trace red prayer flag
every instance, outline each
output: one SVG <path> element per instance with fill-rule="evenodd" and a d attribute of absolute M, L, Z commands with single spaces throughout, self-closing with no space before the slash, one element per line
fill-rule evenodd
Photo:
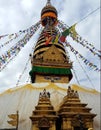
<path fill-rule="evenodd" d="M 51 40 L 52 40 L 52 36 L 48 38 L 45 44 L 46 45 L 48 45 Z"/>
<path fill-rule="evenodd" d="M 66 38 L 66 37 L 62 35 L 61 37 L 60 35 L 59 41 L 61 42 L 65 42 Z"/>

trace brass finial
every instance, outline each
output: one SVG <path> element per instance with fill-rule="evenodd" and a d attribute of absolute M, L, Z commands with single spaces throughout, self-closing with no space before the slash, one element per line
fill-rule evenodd
<path fill-rule="evenodd" d="M 51 5 L 51 0 L 47 0 L 47 4 L 45 5 Z"/>

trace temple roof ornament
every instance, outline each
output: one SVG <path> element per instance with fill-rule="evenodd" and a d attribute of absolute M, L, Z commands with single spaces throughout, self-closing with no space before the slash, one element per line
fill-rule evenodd
<path fill-rule="evenodd" d="M 70 85 L 67 90 L 67 94 L 63 99 L 63 101 L 59 109 L 58 114 L 62 116 L 63 117 L 67 117 L 65 116 L 72 118 L 73 120 L 72 121 L 75 126 L 77 123 L 76 120 L 80 119 L 80 117 L 84 118 L 85 121 L 85 123 L 88 118 L 91 119 L 92 119 L 97 115 L 93 113 L 91 113 L 91 111 L 92 109 L 86 106 L 88 105 L 86 103 L 82 103 L 79 97 L 79 96 L 78 92 L 72 89 Z M 75 118 L 79 118 L 77 119 L 73 119 L 73 116 Z M 75 123 L 76 121 L 76 124 Z"/>
<path fill-rule="evenodd" d="M 73 91 L 75 90 L 71 89 L 70 85 L 67 90 L 67 97 L 70 98 L 78 98 L 79 100 L 79 96 L 78 91 Z"/>
<path fill-rule="evenodd" d="M 44 27 L 45 26 L 50 23 L 47 22 L 50 21 L 51 21 L 55 27 L 56 23 L 57 25 L 57 11 L 55 7 L 51 5 L 51 1 L 49 0 L 47 0 L 46 6 L 42 9 L 41 14 L 41 23 Z M 52 26 L 52 25 L 51 24 L 51 26 Z"/>
<path fill-rule="evenodd" d="M 50 98 L 50 93 L 45 91 L 47 90 L 45 89 L 44 88 L 43 92 L 41 92 L 40 91 L 39 98 L 43 99 L 44 98 Z"/>
<path fill-rule="evenodd" d="M 47 0 L 47 5 L 46 3 L 47 7 L 49 5 L 51 5 L 51 0 Z"/>
<path fill-rule="evenodd" d="M 55 122 L 53 123 L 54 125 L 56 120 L 58 117 L 55 110 L 54 109 L 54 108 L 51 103 L 50 98 L 50 93 L 46 91 L 46 89 L 43 90 L 43 91 L 39 93 L 39 100 L 37 106 L 35 106 L 35 110 L 33 112 L 31 117 L 29 118 L 32 120 L 33 124 L 34 125 L 40 128 L 49 128 L 51 124 L 51 122 Z M 36 124 L 38 125 L 35 125 Z"/>

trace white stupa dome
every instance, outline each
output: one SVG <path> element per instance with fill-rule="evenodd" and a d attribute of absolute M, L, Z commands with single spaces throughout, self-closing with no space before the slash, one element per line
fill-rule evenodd
<path fill-rule="evenodd" d="M 28 84 L 21 86 L 9 89 L 6 91 L 0 94 L 0 129 L 9 128 L 14 128 L 14 126 L 12 126 L 6 122 L 9 120 L 8 115 L 13 114 L 11 113 L 16 113 L 17 109 L 19 112 L 19 130 L 30 130 L 31 128 L 31 121 L 29 117 L 32 115 L 32 111 L 33 111 L 38 102 L 39 97 L 39 93 L 44 89 L 45 89 L 50 92 L 51 96 L 50 98 L 51 102 L 54 107 L 55 110 L 58 110 L 59 106 L 67 92 L 68 84 L 58 83 L 36 83 L 32 84 Z M 72 84 L 74 85 L 71 85 L 72 89 L 77 90 L 79 94 L 80 99 L 82 103 L 86 103 L 88 104 L 87 107 L 92 108 L 91 112 L 98 115 L 94 118 L 94 130 L 100 130 L 100 93 L 93 89 L 86 88 L 76 85 Z"/>

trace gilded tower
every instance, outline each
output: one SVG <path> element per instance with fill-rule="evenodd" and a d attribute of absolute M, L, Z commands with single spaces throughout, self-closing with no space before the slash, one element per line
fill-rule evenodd
<path fill-rule="evenodd" d="M 54 109 L 54 108 L 51 103 L 50 98 L 50 93 L 45 90 L 47 89 L 44 89 L 43 92 L 42 91 L 39 95 L 39 98 L 38 105 L 36 106 L 34 111 L 33 112 L 32 116 L 30 118 L 32 121 L 33 126 L 32 124 L 32 130 L 56 130 L 56 121 L 58 117 L 55 110 Z"/>
<path fill-rule="evenodd" d="M 56 26 L 58 23 L 58 14 L 56 8 L 51 5 L 50 0 L 48 0 L 46 6 L 42 9 L 41 14 L 41 23 L 43 27 L 43 29 L 40 35 L 36 44 L 36 46 L 33 54 L 32 61 L 32 69 L 30 72 L 32 83 L 37 82 L 51 82 L 64 83 L 68 83 L 72 78 L 72 71 L 71 73 L 72 64 L 69 60 L 68 56 L 66 54 L 64 46 L 61 42 L 58 41 L 59 31 L 56 27 Z"/>

